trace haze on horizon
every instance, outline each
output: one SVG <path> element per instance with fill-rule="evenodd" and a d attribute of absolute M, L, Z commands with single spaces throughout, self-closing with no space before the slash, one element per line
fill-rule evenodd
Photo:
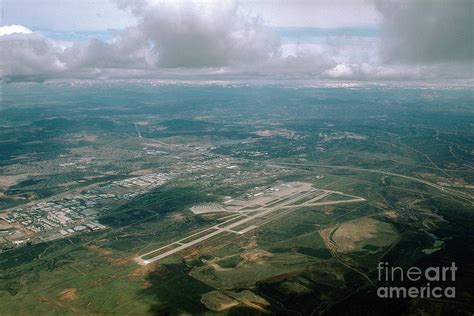
<path fill-rule="evenodd" d="M 327 0 L 309 1 L 213 1 L 105 0 L 94 2 L 86 1 L 32 0 L 3 0 L 2 6 L 4 17 L 0 32 L 0 68 L 3 81 L 42 81 L 50 79 L 223 79 L 246 78 L 277 79 L 309 79 L 380 81 L 461 80 L 472 81 L 473 61 L 472 55 L 473 41 L 473 2 L 469 0 L 432 1 L 422 0 L 393 1 L 381 0 L 348 0 L 336 3 Z"/>

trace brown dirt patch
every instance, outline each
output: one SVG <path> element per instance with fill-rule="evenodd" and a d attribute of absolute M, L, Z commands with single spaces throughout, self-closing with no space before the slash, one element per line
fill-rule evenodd
<path fill-rule="evenodd" d="M 235 306 L 239 305 L 243 305 L 260 311 L 265 313 L 269 311 L 265 309 L 271 304 L 263 298 L 259 296 L 248 290 L 245 290 L 240 292 L 223 291 L 214 291 L 206 293 L 201 297 L 201 301 L 205 306 L 214 311 L 223 311 Z"/>
<path fill-rule="evenodd" d="M 100 256 L 103 257 L 110 257 L 112 253 L 111 250 L 98 247 L 97 245 L 91 244 L 89 245 L 87 245 L 86 248 L 94 252 Z"/>
<path fill-rule="evenodd" d="M 160 265 L 156 262 L 155 262 L 142 266 L 134 270 L 127 275 L 130 277 L 142 277 L 148 275 L 153 272 L 159 269 L 160 269 Z"/>
<path fill-rule="evenodd" d="M 140 169 L 142 170 L 137 170 L 129 173 L 129 175 L 134 175 L 141 176 L 150 174 L 154 172 L 152 169 Z"/>
<path fill-rule="evenodd" d="M 49 305 L 53 305 L 61 307 L 63 307 L 64 306 L 60 303 L 45 296 L 39 296 L 38 298 L 41 303 L 44 303 Z"/>
<path fill-rule="evenodd" d="M 325 228 L 321 230 L 320 229 L 320 234 L 322 238 L 326 241 L 327 241 L 330 233 L 333 228 L 331 227 L 327 228 Z"/>
<path fill-rule="evenodd" d="M 96 139 L 97 141 L 98 136 L 93 134 L 77 134 L 73 136 L 73 139 L 77 141 L 81 141 L 94 142 Z"/>
<path fill-rule="evenodd" d="M 132 261 L 133 261 L 133 256 L 127 256 L 129 257 L 124 257 L 113 259 L 112 258 L 109 262 L 113 265 L 119 266 L 122 265 L 126 264 Z"/>
<path fill-rule="evenodd" d="M 260 136 L 266 137 L 273 136 L 274 134 L 274 132 L 270 130 L 261 130 L 259 131 L 253 132 L 253 134 Z"/>
<path fill-rule="evenodd" d="M 75 288 L 66 288 L 58 295 L 58 299 L 62 301 L 71 301 L 77 299 L 77 289 Z"/>
<path fill-rule="evenodd" d="M 51 305 L 55 305 L 55 302 L 45 296 L 40 296 L 39 298 L 40 302 L 45 303 Z"/>
<path fill-rule="evenodd" d="M 205 306 L 211 310 L 220 312 L 240 304 L 239 303 L 238 301 L 228 296 L 221 292 L 217 291 L 211 291 L 213 292 L 206 293 L 202 295 L 201 301 Z"/>
<path fill-rule="evenodd" d="M 14 229 L 13 225 L 12 225 L 9 223 L 1 219 L 0 220 L 0 230 L 3 230 Z M 0 196 L 1 198 L 1 194 Z"/>
<path fill-rule="evenodd" d="M 7 223 L 6 221 L 0 220 L 0 223 L 2 223 L 2 229 L 8 229 L 12 231 L 13 233 L 7 236 L 5 236 L 5 239 L 12 241 L 24 240 L 25 239 L 35 234 L 34 232 L 28 229 L 21 224 L 19 223 Z"/>
<path fill-rule="evenodd" d="M 224 271 L 229 271 L 233 269 L 231 268 L 224 268 L 217 264 L 218 263 L 212 262 L 208 262 L 208 266 L 214 270 L 217 271 L 221 272 Z"/>
<path fill-rule="evenodd" d="M 259 249 L 253 249 L 251 250 L 247 250 L 242 253 L 241 256 L 243 260 L 239 265 L 243 264 L 244 263 L 253 262 L 257 264 L 261 264 L 265 263 L 263 258 L 272 256 L 273 255 L 269 252 Z"/>
<path fill-rule="evenodd" d="M 388 210 L 388 211 L 383 212 L 383 215 L 389 218 L 396 219 L 398 219 L 398 216 L 396 212 L 392 210 Z"/>
<path fill-rule="evenodd" d="M 295 136 L 295 132 L 293 131 L 288 130 L 284 129 L 280 129 L 276 130 L 261 130 L 253 132 L 252 133 L 259 136 L 263 137 L 280 136 L 288 138 L 291 138 Z"/>
<path fill-rule="evenodd" d="M 133 260 L 133 256 L 114 258 L 112 256 L 112 251 L 108 249 L 98 247 L 97 245 L 92 244 L 90 245 L 86 245 L 85 247 L 90 250 L 94 252 L 98 255 L 106 260 L 113 265 L 123 265 L 128 263 L 132 261 Z"/>
<path fill-rule="evenodd" d="M 398 234 L 394 227 L 391 224 L 369 218 L 362 218 L 343 223 L 333 232 L 332 239 L 340 251 L 354 251 L 363 248 L 366 244 L 374 245 L 378 247 L 386 247 L 392 244 L 398 238 Z"/>
<path fill-rule="evenodd" d="M 181 213 L 179 212 L 177 212 L 175 213 L 170 214 L 171 219 L 173 219 L 175 221 L 181 221 L 185 219 L 187 217 L 185 216 Z"/>
<path fill-rule="evenodd" d="M 257 240 L 256 236 L 251 236 L 247 242 L 244 241 L 240 243 L 240 247 L 243 249 L 253 249 L 257 247 Z"/>
<path fill-rule="evenodd" d="M 265 280 L 266 283 L 272 283 L 279 282 L 284 280 L 289 279 L 300 274 L 302 272 L 290 272 L 288 273 L 284 273 L 270 278 Z"/>
<path fill-rule="evenodd" d="M 183 253 L 183 259 L 187 261 L 190 260 L 191 260 L 200 255 L 200 251 L 196 248 L 195 248 L 190 251 L 186 252 Z"/>
<path fill-rule="evenodd" d="M 0 190 L 4 190 L 8 189 L 8 187 L 15 185 L 18 181 L 26 177 L 28 175 L 22 174 L 20 175 L 14 175 L 4 176 L 0 176 Z"/>

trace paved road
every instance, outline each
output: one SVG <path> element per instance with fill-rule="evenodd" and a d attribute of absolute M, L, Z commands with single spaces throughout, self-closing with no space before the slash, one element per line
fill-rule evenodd
<path fill-rule="evenodd" d="M 340 166 L 320 164 L 289 163 L 279 162 L 270 162 L 269 165 L 282 166 L 302 166 L 324 168 L 337 169 L 355 171 L 375 173 L 397 177 L 404 178 L 416 182 L 422 183 L 428 186 L 432 187 L 436 189 L 450 194 L 462 199 L 470 202 L 474 202 L 474 197 L 464 192 L 459 191 L 452 189 L 446 188 L 440 185 L 421 179 L 410 176 L 404 175 L 382 170 L 361 168 L 345 166 Z"/>

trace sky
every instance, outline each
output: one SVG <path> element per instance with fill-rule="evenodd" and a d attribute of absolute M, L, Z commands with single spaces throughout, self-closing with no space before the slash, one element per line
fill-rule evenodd
<path fill-rule="evenodd" d="M 145 78 L 224 79 L 247 78 L 276 79 L 308 79 L 372 81 L 471 80 L 473 69 L 473 2 L 469 0 L 324 0 L 260 1 L 110 0 L 2 0 L 2 23 L 0 27 L 0 74 L 4 81 L 40 81 L 52 79 L 136 79 Z"/>

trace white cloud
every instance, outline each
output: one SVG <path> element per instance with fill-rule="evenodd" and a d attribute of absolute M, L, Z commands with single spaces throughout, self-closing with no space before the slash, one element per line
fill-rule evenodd
<path fill-rule="evenodd" d="M 139 22 L 135 28 L 153 45 L 152 49 L 158 56 L 158 65 L 162 67 L 216 67 L 261 62 L 278 55 L 280 44 L 278 35 L 269 28 L 263 25 L 258 17 L 248 16 L 241 12 L 236 4 L 232 2 L 183 2 L 179 3 L 140 1 L 118 1 L 122 8 L 129 9 L 137 18 Z"/>
<path fill-rule="evenodd" d="M 465 64 L 469 57 L 469 43 L 461 42 L 457 47 L 443 47 L 448 43 L 454 44 L 448 37 L 466 23 L 465 14 L 456 7 L 447 10 L 448 22 L 442 23 L 446 17 L 439 12 L 444 7 L 437 3 L 427 7 L 425 14 L 429 15 L 414 22 L 422 9 L 410 1 L 399 3 L 378 2 L 377 6 L 382 14 L 383 38 L 367 36 L 334 36 L 312 38 L 310 42 L 282 42 L 277 33 L 263 23 L 260 17 L 249 13 L 239 5 L 231 1 L 219 2 L 186 1 L 171 3 L 167 1 L 147 0 L 128 1 L 116 0 L 119 7 L 130 12 L 138 23 L 122 30 L 114 31 L 111 40 L 92 39 L 88 41 L 66 43 L 49 39 L 21 25 L 0 27 L 0 66 L 2 77 L 18 80 L 43 79 L 58 77 L 103 78 L 149 78 L 180 77 L 227 78 L 240 76 L 270 78 L 325 78 L 337 80 L 412 80 L 446 78 L 469 78 L 473 75 Z M 428 28 L 432 19 L 441 23 L 443 30 L 431 35 Z M 398 26 L 402 22 L 414 28 L 412 32 L 404 26 Z M 462 33 L 456 39 L 456 43 L 466 34 Z M 459 26 L 454 20 L 459 15 Z"/>
<path fill-rule="evenodd" d="M 62 48 L 52 41 L 36 34 L 24 32 L 25 33 L 12 33 L 8 35 L 0 36 L 0 71 L 2 77 L 42 76 L 49 76 L 65 70 L 66 66 L 58 59 L 62 53 Z"/>
<path fill-rule="evenodd" d="M 65 49 L 60 59 L 72 70 L 87 68 L 121 68 L 128 69 L 132 68 L 145 69 L 154 68 L 157 62 L 157 58 L 144 34 L 135 28 L 130 28 L 120 32 L 112 39 L 108 41 L 104 41 L 97 39 L 92 39 L 86 42 L 81 42 L 75 43 L 70 47 Z"/>
<path fill-rule="evenodd" d="M 0 27 L 0 36 L 15 34 L 29 34 L 33 32 L 28 28 L 25 27 L 21 25 L 8 25 Z"/>
<path fill-rule="evenodd" d="M 262 24 L 258 17 L 244 15 L 233 2 L 215 2 L 208 4 L 186 2 L 186 5 L 175 5 L 168 3 L 155 3 L 151 1 L 120 2 L 122 8 L 130 10 L 136 17 L 139 22 L 134 26 L 115 32 L 113 39 L 106 41 L 95 39 L 84 42 L 76 42 L 68 45 L 45 38 L 37 34 L 20 34 L 14 38 L 3 38 L 0 45 L 4 47 L 2 55 L 2 75 L 7 76 L 57 75 L 62 72 L 64 76 L 80 74 L 82 77 L 89 70 L 92 75 L 99 73 L 103 75 L 105 69 L 136 69 L 142 72 L 148 70 L 156 74 L 156 69 L 177 68 L 208 68 L 212 72 L 221 67 L 232 67 L 245 69 L 265 63 L 271 59 L 278 58 L 280 51 L 279 36 L 272 30 Z"/>
<path fill-rule="evenodd" d="M 343 64 L 338 64 L 333 68 L 329 70 L 325 71 L 325 75 L 330 78 L 334 78 L 338 79 L 341 78 L 345 78 L 345 79 L 353 77 L 354 73 L 353 67 L 349 65 Z"/>
<path fill-rule="evenodd" d="M 408 80 L 427 79 L 426 73 L 430 70 L 425 67 L 402 67 L 400 66 L 396 67 L 384 65 L 372 65 L 365 63 L 361 63 L 359 64 L 338 64 L 333 68 L 325 71 L 322 75 L 325 78 L 333 79 L 356 80 Z"/>
<path fill-rule="evenodd" d="M 473 11 L 474 5 L 472 0 L 410 0 L 402 1 L 376 0 L 376 6 L 382 16 L 381 27 L 383 34 L 382 56 L 386 62 L 415 63 L 422 63 L 471 62 L 473 57 Z"/>

